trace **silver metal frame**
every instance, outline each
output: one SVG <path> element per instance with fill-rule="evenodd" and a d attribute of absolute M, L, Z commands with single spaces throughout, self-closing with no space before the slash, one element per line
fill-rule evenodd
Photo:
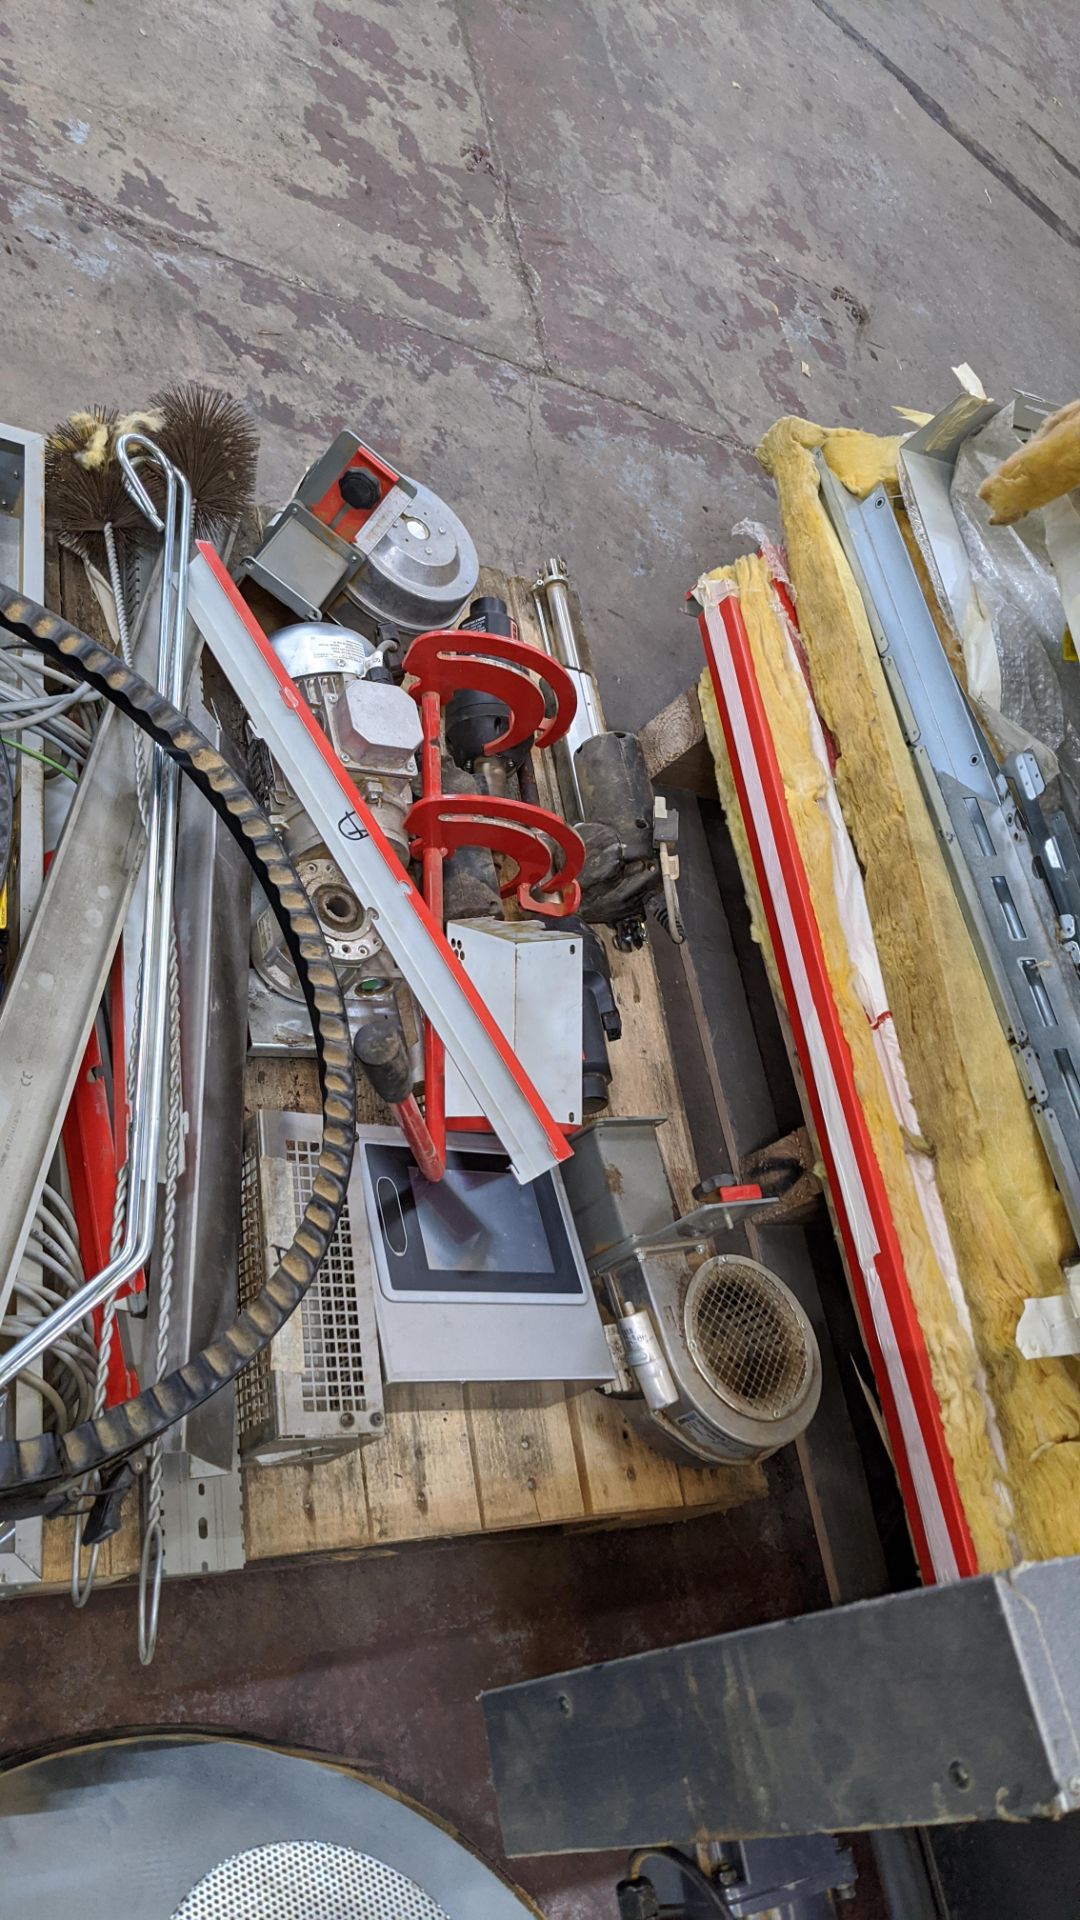
<path fill-rule="evenodd" d="M 142 948 L 142 993 L 135 1047 L 135 1085 L 129 1126 L 127 1207 L 122 1245 L 103 1270 L 0 1356 L 0 1388 L 7 1384 L 55 1341 L 147 1264 L 153 1250 L 162 1112 L 161 1092 L 168 1033 L 168 965 L 176 852 L 177 767 L 174 761 L 155 745 L 151 762 L 147 808 L 147 865 L 149 874 Z M 175 706 L 183 699 L 188 564 L 193 500 L 188 482 L 144 435 L 126 434 L 117 441 L 117 453 L 127 484 L 152 523 L 163 529 L 163 582 L 158 635 L 158 684 Z M 132 453 L 155 459 L 166 475 L 166 507 L 162 523 L 133 464 Z"/>
<path fill-rule="evenodd" d="M 1071 963 L 1063 964 L 1050 894 L 1040 894 L 1021 855 L 1022 822 L 943 649 L 885 490 L 879 486 L 861 503 L 819 462 L 823 497 L 862 596 L 884 670 L 964 915 L 1073 1229 L 1080 1238 L 1080 985 Z"/>
<path fill-rule="evenodd" d="M 5 466 L 4 509 L 19 526 L 17 567 L 10 584 L 39 604 L 44 598 L 44 436 L 9 425 L 0 425 L 0 460 Z M 44 869 L 44 766 L 31 756 L 20 756 L 15 791 L 15 813 L 18 829 L 14 884 L 8 887 L 8 925 L 12 951 L 17 957 L 41 894 Z M 42 1523 L 39 1519 L 18 1521 L 0 1540 L 0 1585 L 37 1583 L 42 1573 Z M 41 1432 L 41 1404 L 36 1392 L 20 1383 L 15 1388 L 13 1409 L 14 1437 L 28 1440 Z M 0 1269 L 0 1313 L 9 1291 Z M 40 1267 L 28 1259 L 25 1264 L 35 1278 L 40 1277 Z M 25 744 L 38 747 L 40 739 L 28 730 Z M 31 1207 L 26 1219 L 27 1231 L 34 1213 Z M 38 656 L 28 655 L 38 665 Z"/>
<path fill-rule="evenodd" d="M 243 1153 L 244 1070 L 246 1051 L 250 867 L 223 822 L 187 782 L 179 795 L 176 918 L 179 963 L 182 1080 L 187 1118 L 183 1168 L 177 1185 L 175 1257 L 168 1368 L 180 1365 L 215 1339 L 234 1318 L 239 1236 L 237 1197 Z M 166 1451 L 186 1450 L 200 1470 L 228 1471 L 235 1454 L 235 1388 L 229 1385 L 168 1431 Z M 203 703 L 201 688 L 193 693 L 188 709 L 194 722 L 222 752 L 229 748 L 216 719 Z"/>
<path fill-rule="evenodd" d="M 0 1180 L 8 1203 L 0 1211 L 0 1310 L 23 1252 L 31 1219 L 52 1157 L 143 859 L 145 838 L 136 799 L 131 733 L 111 704 L 103 713 L 34 917 L 0 1010 L 0 1081 L 8 1104 L 0 1116 Z M 133 638 L 137 672 L 153 674 L 156 645 L 152 626 L 161 591 L 159 586 L 149 595 Z"/>

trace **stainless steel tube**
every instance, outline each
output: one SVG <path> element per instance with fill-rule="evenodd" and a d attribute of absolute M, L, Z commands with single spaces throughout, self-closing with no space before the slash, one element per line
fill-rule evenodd
<path fill-rule="evenodd" d="M 582 798 L 575 770 L 575 757 L 581 744 L 605 731 L 595 678 L 585 662 L 570 607 L 566 562 L 552 557 L 538 575 L 531 590 L 544 649 L 566 668 L 575 684 L 577 703 L 574 718 L 565 736 L 552 748 L 565 815 L 572 823 L 585 818 Z"/>

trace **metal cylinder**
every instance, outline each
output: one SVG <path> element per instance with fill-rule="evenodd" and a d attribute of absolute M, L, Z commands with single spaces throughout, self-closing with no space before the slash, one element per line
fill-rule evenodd
<path fill-rule="evenodd" d="M 552 749 L 564 812 L 572 824 L 588 817 L 576 773 L 576 756 L 585 742 L 604 732 L 596 680 L 586 663 L 571 611 L 565 562 L 557 557 L 548 560 L 533 585 L 532 594 L 544 649 L 567 669 L 574 683 L 577 699 L 574 717 L 566 734 Z"/>
<path fill-rule="evenodd" d="M 364 675 L 369 656 L 375 651 L 374 643 L 359 633 L 336 624 L 316 622 L 297 622 L 279 629 L 271 636 L 270 643 L 278 660 L 294 681 L 302 681 L 312 676 L 341 675 L 347 677 Z"/>
<path fill-rule="evenodd" d="M 648 861 L 653 857 L 653 794 L 641 742 L 635 734 L 606 731 L 583 744 L 575 758 L 575 773 L 582 802 L 584 819 L 604 823 L 613 829 L 620 843 L 623 862 Z"/>
<path fill-rule="evenodd" d="M 471 770 L 485 758 L 488 745 L 506 730 L 511 715 L 508 706 L 496 696 L 467 687 L 457 688 L 448 703 L 445 719 L 445 737 L 448 750 L 459 768 Z M 460 632 L 495 635 L 517 638 L 517 628 L 505 601 L 496 596 L 484 595 L 472 601 L 466 620 L 461 621 Z M 504 766 L 517 769 L 528 756 L 532 743 L 531 737 L 495 758 L 503 760 Z M 495 791 L 487 782 L 484 790 Z"/>
<path fill-rule="evenodd" d="M 679 1396 L 648 1310 L 639 1309 L 628 1313 L 616 1322 L 623 1343 L 627 1365 L 634 1375 L 645 1402 L 654 1412 L 676 1404 Z"/>

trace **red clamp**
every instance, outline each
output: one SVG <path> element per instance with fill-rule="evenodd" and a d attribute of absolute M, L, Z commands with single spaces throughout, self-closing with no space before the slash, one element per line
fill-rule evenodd
<path fill-rule="evenodd" d="M 585 853 L 579 836 L 560 818 L 540 807 L 508 798 L 468 794 L 446 795 L 435 793 L 416 801 L 406 816 L 406 828 L 413 837 L 411 850 L 415 859 L 432 849 L 442 858 L 464 846 L 483 846 L 515 863 L 515 873 L 499 888 L 503 897 L 516 893 L 518 904 L 526 911 L 561 917 L 577 912 L 582 894 L 577 878 Z M 553 841 L 563 858 L 555 868 L 547 841 Z"/>
<path fill-rule="evenodd" d="M 427 693 L 437 693 L 442 706 L 461 688 L 477 689 L 499 700 L 510 710 L 505 732 L 489 743 L 488 752 L 494 755 L 506 752 L 533 736 L 536 750 L 544 750 L 565 735 L 575 714 L 577 697 L 573 679 L 564 667 L 538 646 L 502 634 L 457 629 L 435 629 L 414 639 L 403 661 L 403 671 L 418 682 L 411 690 L 419 701 Z M 553 698 L 554 710 L 548 714 L 545 688 Z"/>

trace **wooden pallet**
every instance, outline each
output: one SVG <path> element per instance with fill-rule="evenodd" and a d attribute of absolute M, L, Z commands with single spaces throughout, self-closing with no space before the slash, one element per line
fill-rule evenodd
<path fill-rule="evenodd" d="M 613 1400 L 590 1388 L 488 1385 L 387 1388 L 385 1435 L 332 1462 L 244 1468 L 245 1545 L 249 1562 L 349 1553 L 407 1542 L 552 1525 L 638 1523 L 722 1510 L 765 1493 L 764 1471 L 748 1463 L 719 1468 L 684 1466 L 658 1451 Z M 624 1024 L 623 1038 L 612 1046 L 611 1114 L 668 1116 L 659 1139 L 679 1209 L 690 1206 L 696 1170 L 652 956 L 648 950 L 624 955 L 609 946 L 614 987 Z M 248 1063 L 248 1106 L 318 1111 L 314 1061 L 260 1059 Z M 125 1526 L 103 1550 L 98 1578 L 113 1580 L 131 1575 L 137 1560 L 134 1502 L 129 1500 Z M 525 636 L 537 639 L 525 583 L 485 569 L 479 590 L 506 598 Z M 45 1526 L 45 1584 L 64 1586 L 70 1574 L 70 1526 L 56 1521 Z M 362 1119 L 375 1121 L 389 1117 L 372 1095 L 360 1089 Z M 543 755 L 536 762 L 542 802 L 557 804 Z"/>

